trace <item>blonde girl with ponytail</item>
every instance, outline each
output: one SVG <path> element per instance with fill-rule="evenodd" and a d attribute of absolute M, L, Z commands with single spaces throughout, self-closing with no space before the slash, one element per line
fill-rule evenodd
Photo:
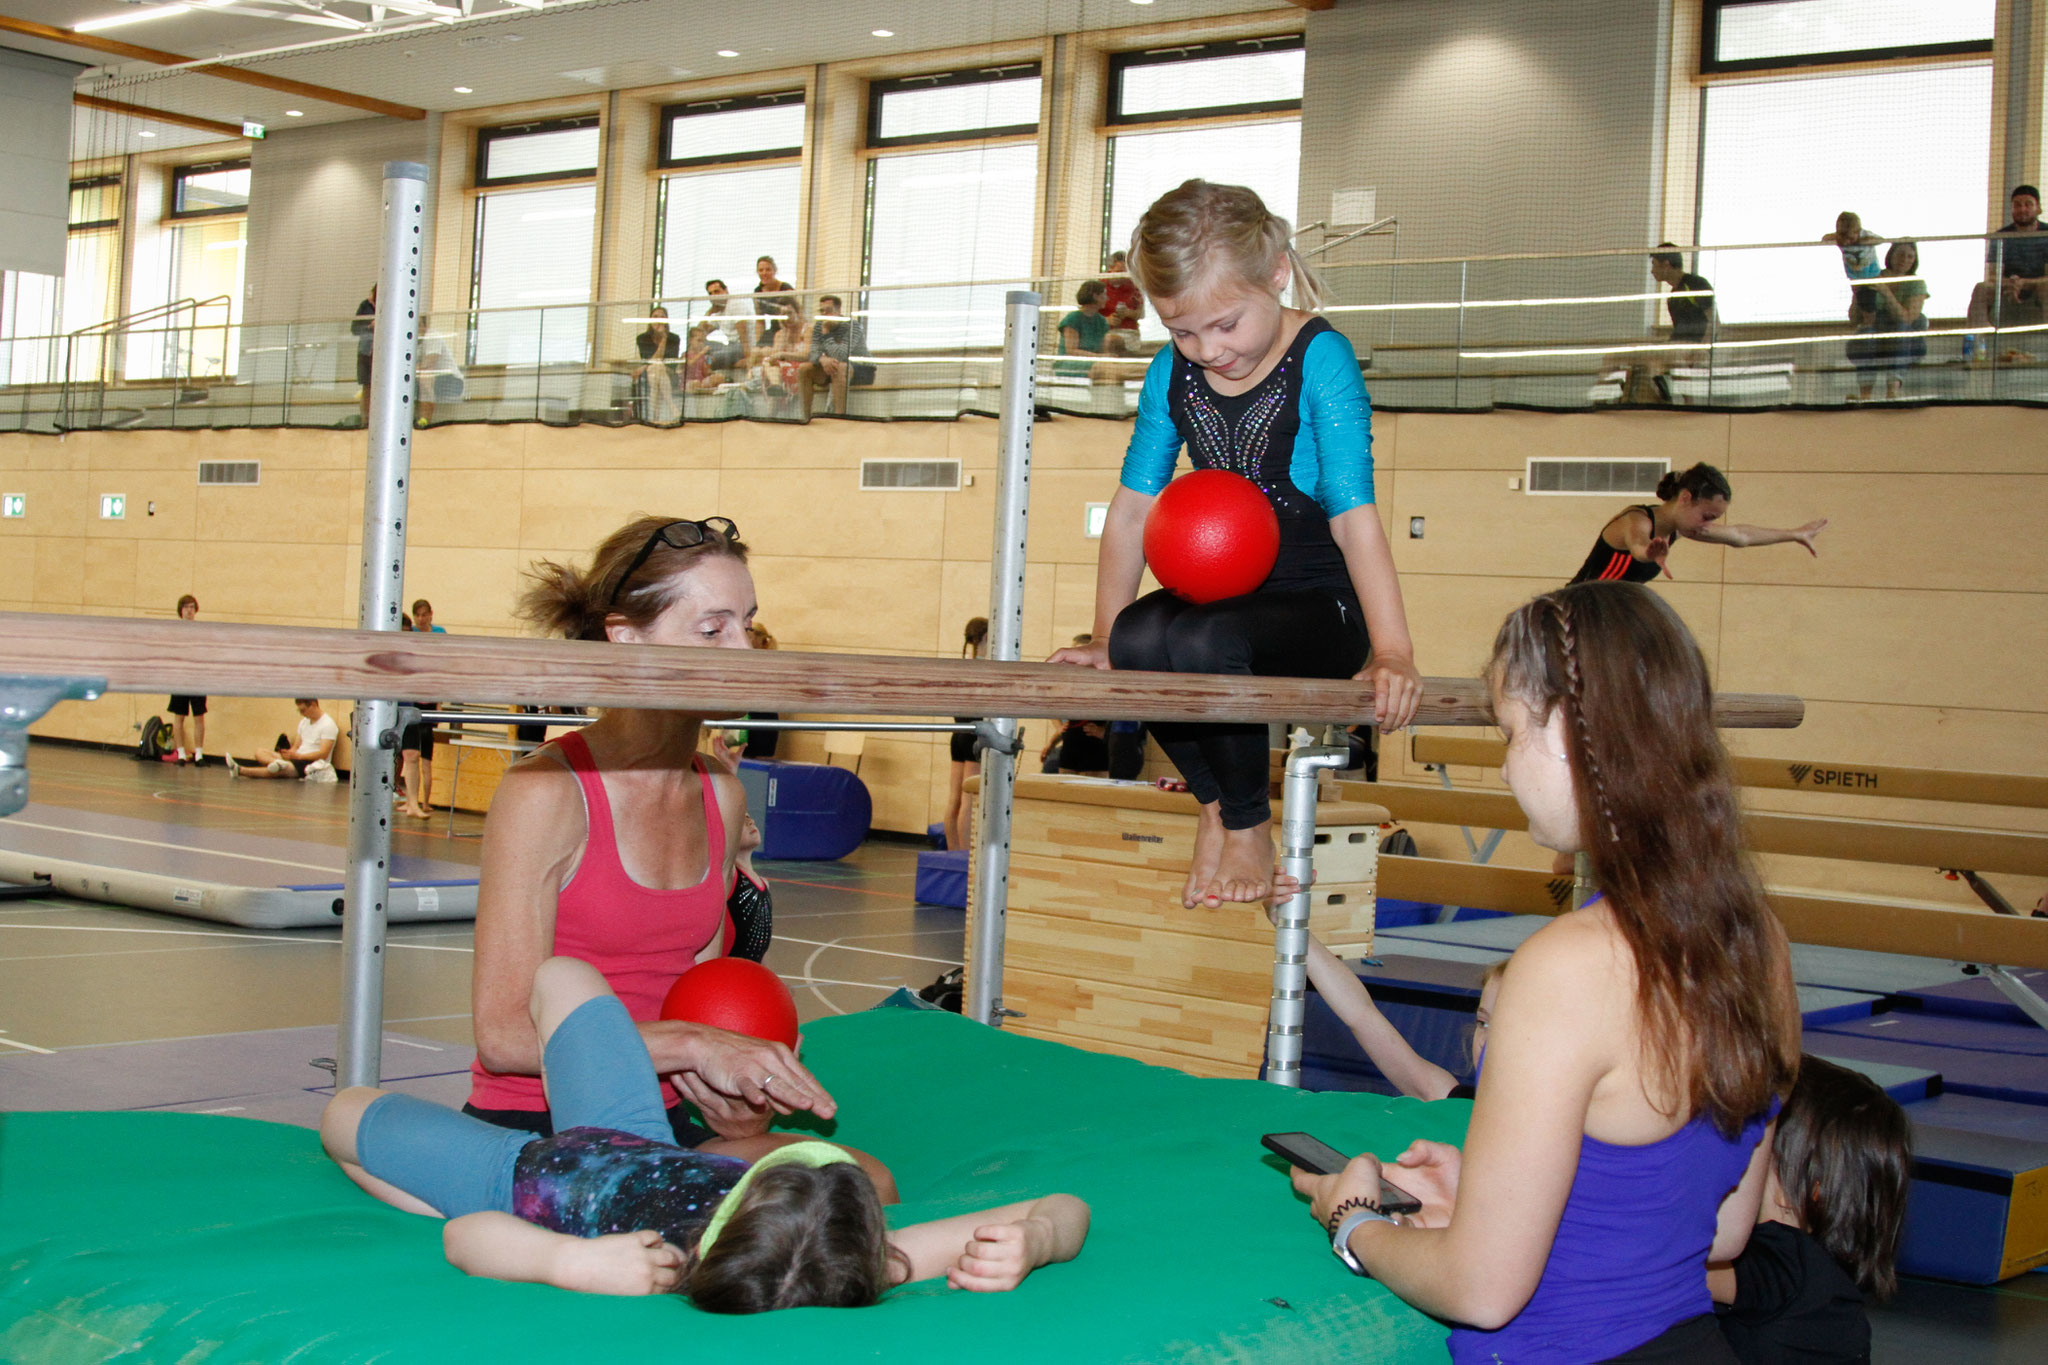
<path fill-rule="evenodd" d="M 1420 681 L 1391 552 L 1373 502 L 1370 408 L 1357 359 L 1347 339 L 1312 311 L 1321 304 L 1320 283 L 1291 245 L 1288 225 L 1247 188 L 1195 179 L 1162 196 L 1142 217 L 1131 238 L 1128 268 L 1173 340 L 1148 366 L 1134 431 L 1101 539 L 1092 643 L 1056 652 L 1054 661 L 1105 668 L 1359 679 L 1373 689 L 1376 721 L 1387 731 L 1409 724 L 1420 698 Z M 1257 591 L 1197 606 L 1161 590 L 1139 598 L 1145 516 L 1172 476 L 1183 446 L 1197 469 L 1220 468 L 1243 474 L 1265 492 L 1281 523 L 1281 547 L 1273 571 Z M 1266 727 L 1258 724 L 1176 724 L 1153 729 L 1202 806 L 1194 857 L 1181 899 L 1188 908 L 1265 900 L 1274 889 Z M 1295 307 L 1282 302 L 1291 283 Z"/>

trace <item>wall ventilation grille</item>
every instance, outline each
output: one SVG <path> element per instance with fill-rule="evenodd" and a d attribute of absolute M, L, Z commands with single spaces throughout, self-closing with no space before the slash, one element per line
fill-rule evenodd
<path fill-rule="evenodd" d="M 1526 492 L 1533 495 L 1653 495 L 1659 481 L 1669 468 L 1668 460 L 1649 460 L 1582 458 L 1532 459 L 1527 460 Z"/>
<path fill-rule="evenodd" d="M 956 460 L 904 460 L 871 459 L 861 461 L 861 487 L 865 490 L 900 490 L 955 491 L 961 488 L 961 463 Z"/>
<path fill-rule="evenodd" d="M 254 486 L 260 483 L 260 461 L 200 461 L 198 468 L 198 481 L 201 486 Z"/>

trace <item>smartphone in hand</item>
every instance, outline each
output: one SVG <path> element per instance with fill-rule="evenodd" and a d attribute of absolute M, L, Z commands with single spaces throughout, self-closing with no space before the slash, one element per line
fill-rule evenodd
<path fill-rule="evenodd" d="M 1263 1134 L 1262 1144 L 1295 1166 L 1315 1174 L 1334 1174 L 1344 1169 L 1350 1158 L 1306 1132 Z M 1380 1182 L 1379 1203 L 1382 1211 L 1390 1215 L 1416 1213 L 1422 1209 L 1422 1201 L 1382 1178 Z"/>

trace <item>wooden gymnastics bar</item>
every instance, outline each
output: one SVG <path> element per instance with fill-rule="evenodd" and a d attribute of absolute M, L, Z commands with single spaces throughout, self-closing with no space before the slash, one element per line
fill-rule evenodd
<path fill-rule="evenodd" d="M 1935 770 L 1851 763 L 1734 756 L 1732 760 L 1738 783 L 1743 786 L 1974 804 L 2048 808 L 2048 777 L 2023 774 Z M 1504 747 L 1501 741 L 1484 737 L 1417 734 L 1411 739 L 1411 756 L 1419 763 L 1499 767 Z"/>
<path fill-rule="evenodd" d="M 445 635 L 34 613 L 0 613 L 0 634 L 10 675 L 100 678 L 108 691 L 354 699 L 461 695 L 508 703 L 675 709 L 720 716 L 753 710 L 874 715 L 949 715 L 1159 721 L 1298 721 L 1355 724 L 1372 720 L 1371 690 L 1353 681 L 1107 671 L 1052 665 L 909 657 L 615 645 L 598 642 Z M 1487 689 L 1476 679 L 1427 679 L 1417 724 L 1490 725 Z M 1720 694 L 1714 703 L 1718 725 L 1742 728 L 1792 728 L 1804 718 L 1800 698 L 1773 694 Z"/>
<path fill-rule="evenodd" d="M 1947 910 L 1844 897 L 1829 897 L 1767 891 L 1768 901 L 1794 942 L 2033 969 L 2048 969 L 2048 919 L 2013 917 L 1966 909 Z M 1537 870 L 1383 854 L 1378 862 L 1377 889 L 1380 896 L 1430 903 L 1468 905 L 1512 913 L 1554 915 L 1571 907 L 1572 878 Z"/>
<path fill-rule="evenodd" d="M 2048 834 L 1974 830 L 1905 823 L 1870 823 L 1833 818 L 1750 811 L 1743 816 L 1745 842 L 1757 852 L 1923 867 L 2048 877 Z M 1345 781 L 1337 784 L 1343 799 L 1375 803 L 1388 809 L 1395 817 L 1423 823 L 1512 830 L 1526 830 L 1526 819 L 1512 795 L 1490 791 L 1459 791 L 1428 787 Z"/>

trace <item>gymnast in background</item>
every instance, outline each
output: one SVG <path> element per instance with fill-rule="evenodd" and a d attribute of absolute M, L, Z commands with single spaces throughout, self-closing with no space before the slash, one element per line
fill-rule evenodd
<path fill-rule="evenodd" d="M 1662 575 L 1669 578 L 1668 555 L 1677 538 L 1737 548 L 1796 542 L 1817 557 L 1814 540 L 1828 523 L 1824 517 L 1789 530 L 1727 523 L 1725 519 L 1733 492 L 1727 477 L 1714 466 L 1699 463 L 1682 472 L 1666 472 L 1655 488 L 1659 503 L 1631 506 L 1611 519 L 1571 582 L 1607 581 L 1648 582 Z"/>

